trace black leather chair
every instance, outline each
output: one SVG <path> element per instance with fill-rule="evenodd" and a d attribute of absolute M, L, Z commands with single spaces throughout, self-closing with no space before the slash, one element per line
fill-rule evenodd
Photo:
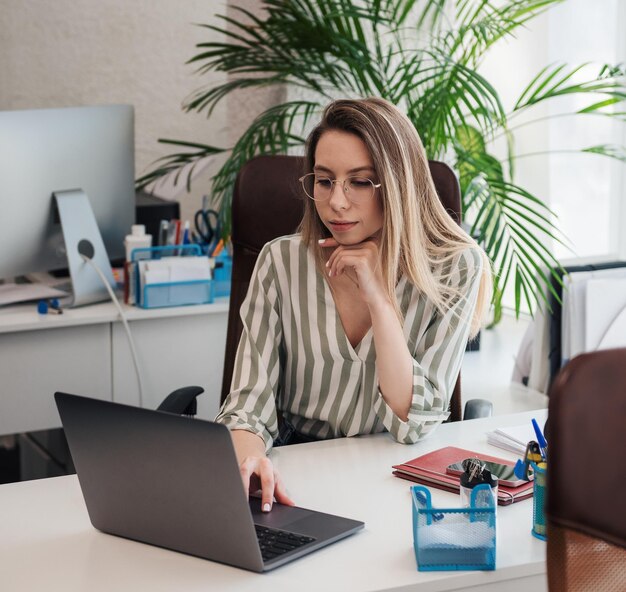
<path fill-rule="evenodd" d="M 240 307 L 246 295 L 254 266 L 261 248 L 268 242 L 280 236 L 294 233 L 302 219 L 304 204 L 299 178 L 304 172 L 305 165 L 304 158 L 291 156 L 258 156 L 246 163 L 239 172 L 234 189 L 232 208 L 232 233 L 233 255 L 232 282 L 221 398 L 223 403 L 230 389 L 236 352 L 243 327 L 240 316 Z M 444 206 L 453 219 L 460 224 L 461 218 L 461 201 L 458 181 L 454 173 L 446 164 L 430 160 L 429 167 L 439 196 Z M 466 419 L 491 415 L 491 402 L 477 399 L 468 402 L 464 415 Z M 461 384 L 459 375 L 450 402 L 450 421 L 461 420 Z"/>

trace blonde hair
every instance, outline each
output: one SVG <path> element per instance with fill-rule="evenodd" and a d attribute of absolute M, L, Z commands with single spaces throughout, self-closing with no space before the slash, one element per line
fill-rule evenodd
<path fill-rule="evenodd" d="M 450 282 L 450 277 L 456 272 L 451 264 L 455 256 L 469 247 L 477 248 L 483 261 L 477 304 L 470 322 L 470 336 L 476 335 L 490 303 L 492 287 L 490 263 L 485 253 L 467 233 L 461 229 L 445 210 L 437 194 L 421 140 L 411 121 L 391 103 L 379 98 L 369 98 L 361 100 L 337 100 L 327 105 L 321 121 L 309 135 L 306 145 L 306 162 L 309 173 L 315 165 L 315 150 L 322 135 L 331 129 L 354 134 L 364 142 L 370 153 L 380 183 L 379 196 L 382 204 L 384 221 L 380 244 L 382 269 L 387 291 L 392 302 L 396 303 L 395 289 L 398 279 L 404 274 L 444 315 L 462 295 Z M 319 264 L 323 256 L 317 240 L 330 236 L 318 215 L 312 200 L 306 200 L 304 216 L 300 228 L 304 242 L 314 251 Z"/>

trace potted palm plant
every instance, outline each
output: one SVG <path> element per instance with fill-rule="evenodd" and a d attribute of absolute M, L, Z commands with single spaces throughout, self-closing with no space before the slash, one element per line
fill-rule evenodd
<path fill-rule="evenodd" d="M 606 65 L 595 69 L 559 64 L 545 67 L 528 83 L 511 111 L 504 108 L 495 85 L 478 72 L 480 64 L 497 43 L 560 0 L 504 0 L 498 3 L 482 0 L 261 0 L 260 16 L 236 7 L 237 18 L 221 16 L 224 27 L 202 25 L 224 36 L 225 41 L 200 43 L 190 62 L 198 65 L 198 75 L 214 71 L 229 73 L 228 81 L 193 92 L 184 105 L 184 110 L 212 114 L 217 103 L 244 89 L 284 85 L 290 98 L 260 113 L 231 148 L 226 148 L 169 139 L 159 141 L 182 150 L 160 159 L 149 173 L 137 180 L 141 187 L 216 153 L 227 153 L 226 160 L 213 179 L 212 195 L 228 233 L 232 190 L 236 174 L 245 161 L 259 154 L 285 153 L 302 146 L 309 125 L 332 98 L 379 95 L 404 109 L 420 134 L 430 158 L 446 160 L 459 174 L 464 212 L 472 234 L 480 240 L 493 263 L 495 272 L 494 323 L 500 319 L 503 289 L 512 281 L 518 314 L 524 303 L 531 311 L 537 298 L 545 298 L 546 285 L 551 290 L 548 270 L 558 266 L 545 239 L 562 240 L 547 204 L 515 180 L 516 155 L 510 120 L 566 93 L 588 96 L 588 105 L 574 114 L 579 117 L 594 115 L 621 116 L 610 109 L 626 99 L 623 69 Z M 624 160 L 624 150 L 599 144 L 584 150 Z M 498 158 L 491 148 L 495 138 L 508 139 L 505 158 Z"/>

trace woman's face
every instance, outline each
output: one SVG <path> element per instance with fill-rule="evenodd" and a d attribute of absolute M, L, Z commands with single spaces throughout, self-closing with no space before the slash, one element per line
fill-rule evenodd
<path fill-rule="evenodd" d="M 357 135 L 337 130 L 331 130 L 322 134 L 317 144 L 314 157 L 315 163 L 313 171 L 317 176 L 340 181 L 334 185 L 330 198 L 325 201 L 315 201 L 316 210 L 323 223 L 339 243 L 346 245 L 354 245 L 373 237 L 377 237 L 383 225 L 383 210 L 380 198 L 380 189 L 376 189 L 371 199 L 354 203 L 350 201 L 350 191 L 346 194 L 343 187 L 343 181 L 348 177 L 357 177 L 361 179 L 369 179 L 375 184 L 379 183 L 374 168 L 372 159 L 364 142 Z"/>

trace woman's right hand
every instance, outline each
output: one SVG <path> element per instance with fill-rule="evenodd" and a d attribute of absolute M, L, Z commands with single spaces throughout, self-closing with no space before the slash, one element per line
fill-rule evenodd
<path fill-rule="evenodd" d="M 270 512 L 275 498 L 280 503 L 291 506 L 295 505 L 294 501 L 290 498 L 279 474 L 268 457 L 264 456 L 246 456 L 240 464 L 240 471 L 246 495 L 261 490 L 261 505 L 263 512 Z"/>
<path fill-rule="evenodd" d="M 265 454 L 265 445 L 260 436 L 251 432 L 241 429 L 230 431 L 238 461 L 246 495 L 262 490 L 262 508 L 266 513 L 271 510 L 274 500 L 285 505 L 295 505 L 287 493 L 280 476 L 274 467 L 271 461 Z"/>

